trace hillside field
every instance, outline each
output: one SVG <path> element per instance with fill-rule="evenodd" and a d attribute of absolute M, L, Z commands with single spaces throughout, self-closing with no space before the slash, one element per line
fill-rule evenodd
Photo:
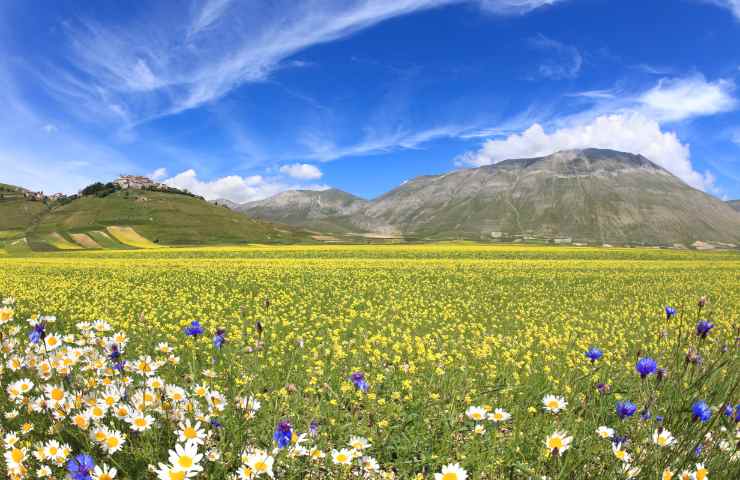
<path fill-rule="evenodd" d="M 22 431 L 24 422 L 34 425 L 18 445 L 27 449 L 22 464 L 33 471 L 45 464 L 61 479 L 66 463 L 30 454 L 53 439 L 118 469 L 119 478 L 158 478 L 147 467 L 159 468 L 163 479 L 190 472 L 193 478 L 268 478 L 268 470 L 280 479 L 356 478 L 445 479 L 443 466 L 459 463 L 471 479 L 672 478 L 685 471 L 699 479 L 706 468 L 711 479 L 739 479 L 738 422 L 740 415 L 740 254 L 731 252 L 460 244 L 361 246 L 260 246 L 71 251 L 0 256 L 0 298 L 14 297 L 0 314 L 3 336 L 1 387 L 0 410 L 17 414 L 2 418 L 3 433 Z M 196 425 L 197 453 L 176 454 L 174 465 L 189 454 L 198 468 L 160 466 Z M 44 324 L 45 340 L 29 345 L 33 315 L 55 315 Z M 26 409 L 38 396 L 51 400 L 54 386 L 65 392 L 50 408 Z M 658 370 L 642 361 L 644 378 L 635 370 L 639 359 L 655 359 Z M 105 445 L 110 438 L 124 440 L 119 450 Z M 604 356 L 591 360 L 585 354 L 593 346 Z M 34 382 L 30 391 L 20 393 L 23 378 Z M 214 336 L 223 327 L 222 347 Z M 53 334 L 62 346 L 47 345 Z"/>

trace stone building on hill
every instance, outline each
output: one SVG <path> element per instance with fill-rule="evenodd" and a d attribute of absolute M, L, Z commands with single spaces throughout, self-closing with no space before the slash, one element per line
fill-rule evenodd
<path fill-rule="evenodd" d="M 148 178 L 143 176 L 122 175 L 112 183 L 122 189 L 149 189 L 166 188 L 165 185 L 155 182 Z"/>

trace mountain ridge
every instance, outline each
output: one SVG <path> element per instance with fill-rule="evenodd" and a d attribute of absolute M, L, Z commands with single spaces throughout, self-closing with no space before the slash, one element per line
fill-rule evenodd
<path fill-rule="evenodd" d="M 438 175 L 418 176 L 368 202 L 353 215 L 345 213 L 338 219 L 326 211 L 320 225 L 311 223 L 313 211 L 301 212 L 301 228 L 332 226 L 339 219 L 344 229 L 335 229 L 330 233 L 348 233 L 353 226 L 356 233 L 391 233 L 424 240 L 462 239 L 483 240 L 530 237 L 553 239 L 562 238 L 591 243 L 662 244 L 678 243 L 688 245 L 698 240 L 740 243 L 740 215 L 727 204 L 687 185 L 675 176 L 644 156 L 604 149 L 563 150 L 546 156 L 505 160 L 492 165 L 455 170 Z M 254 217 L 292 224 L 296 212 L 290 202 L 275 203 L 273 197 L 259 202 L 260 208 L 255 210 L 254 203 L 241 206 L 239 210 Z M 302 199 L 307 193 L 295 192 L 281 197 Z"/>

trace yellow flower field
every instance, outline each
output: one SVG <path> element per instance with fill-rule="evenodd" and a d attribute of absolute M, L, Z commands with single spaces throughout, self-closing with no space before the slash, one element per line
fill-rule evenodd
<path fill-rule="evenodd" d="M 261 246 L 54 253 L 24 257 L 0 256 L 0 298 L 12 298 L 0 314 L 2 338 L 2 431 L 6 461 L 0 474 L 36 479 L 41 471 L 62 479 L 79 455 L 88 455 L 98 469 L 115 468 L 114 478 L 436 478 L 445 480 L 511 478 L 682 478 L 735 478 L 740 469 L 738 323 L 740 308 L 740 255 L 735 253 L 557 247 L 452 245 L 410 246 Z M 33 455 L 53 440 L 68 448 L 66 456 Z M 112 392 L 116 393 L 98 415 L 92 410 Z M 121 438 L 122 447 L 106 448 L 105 440 Z M 63 400 L 53 400 L 53 386 L 64 390 Z M 604 355 L 584 355 L 592 347 Z M 22 393 L 24 379 L 34 384 Z M 56 336 L 60 346 L 46 345 Z"/>

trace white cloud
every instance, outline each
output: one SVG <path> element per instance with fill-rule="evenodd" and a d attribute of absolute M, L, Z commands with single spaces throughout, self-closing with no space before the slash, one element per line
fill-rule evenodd
<path fill-rule="evenodd" d="M 162 167 L 155 170 L 147 175 L 147 177 L 153 180 L 157 181 L 163 179 L 167 177 L 168 173 L 166 168 Z"/>
<path fill-rule="evenodd" d="M 556 0 L 327 0 L 307 2 L 284 0 L 237 2 L 230 0 L 207 0 L 190 9 L 182 9 L 161 13 L 147 12 L 148 18 L 133 18 L 130 24 L 120 27 L 85 21 L 66 25 L 70 52 L 64 64 L 38 71 L 39 77 L 49 90 L 76 108 L 85 107 L 91 112 L 133 124 L 195 108 L 218 99 L 243 84 L 265 81 L 278 68 L 297 65 L 286 61 L 289 57 L 309 47 L 339 39 L 388 19 L 423 10 L 459 3 L 479 3 L 485 10 L 498 14 L 523 14 L 542 6 L 555 4 Z"/>
<path fill-rule="evenodd" d="M 708 82 L 701 74 L 688 77 L 675 79 L 663 79 L 653 88 L 639 96 L 637 100 L 640 104 L 644 113 L 661 121 L 678 121 L 693 117 L 716 114 L 734 109 L 737 105 L 737 101 L 733 96 L 735 85 L 733 81 L 721 79 L 714 82 Z"/>
<path fill-rule="evenodd" d="M 727 9 L 731 11 L 736 18 L 740 19 L 740 0 L 703 0 L 705 1 Z"/>
<path fill-rule="evenodd" d="M 47 124 L 42 127 L 42 129 L 47 133 L 53 133 L 58 131 L 58 129 L 55 125 L 51 124 Z"/>
<path fill-rule="evenodd" d="M 557 80 L 576 78 L 580 72 L 583 62 L 582 56 L 577 48 L 552 39 L 540 34 L 529 41 L 536 48 L 547 52 L 548 58 L 539 65 L 539 75 L 545 78 Z"/>
<path fill-rule="evenodd" d="M 508 159 L 544 156 L 560 150 L 587 148 L 593 147 L 611 149 L 643 155 L 680 178 L 693 187 L 704 190 L 710 189 L 715 178 L 708 172 L 702 173 L 695 171 L 691 163 L 689 145 L 683 144 L 674 132 L 664 132 L 656 121 L 638 113 L 599 116 L 589 122 L 574 126 L 561 128 L 549 133 L 539 124 L 535 124 L 520 134 L 514 134 L 502 139 L 487 140 L 478 151 L 468 153 L 458 158 L 458 163 L 476 166 L 492 164 Z"/>
<path fill-rule="evenodd" d="M 284 165 L 280 167 L 279 171 L 291 177 L 298 179 L 317 179 L 322 177 L 322 172 L 315 165 L 295 163 L 297 164 Z"/>
<path fill-rule="evenodd" d="M 523 14 L 544 6 L 553 5 L 566 0 L 510 0 L 506 1 L 496 0 L 480 0 L 481 8 L 497 14 Z"/>
<path fill-rule="evenodd" d="M 208 200 L 226 199 L 239 203 L 243 203 L 269 197 L 281 192 L 297 188 L 319 190 L 330 188 L 324 185 L 309 185 L 301 186 L 291 185 L 265 178 L 259 175 L 243 177 L 234 175 L 219 178 L 209 181 L 201 180 L 194 169 L 188 169 L 163 182 L 173 187 L 184 189 L 201 196 Z"/>

